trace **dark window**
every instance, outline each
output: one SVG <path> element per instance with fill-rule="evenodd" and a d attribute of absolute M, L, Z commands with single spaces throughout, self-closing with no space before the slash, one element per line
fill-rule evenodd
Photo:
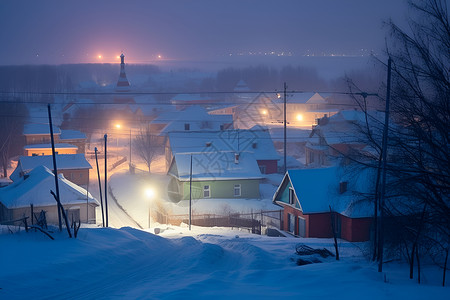
<path fill-rule="evenodd" d="M 203 197 L 206 198 L 210 198 L 210 187 L 209 185 L 205 185 L 203 188 Z"/>
<path fill-rule="evenodd" d="M 185 123 L 184 126 L 184 127 L 186 131 L 190 130 L 190 124 L 189 123 Z"/>
<path fill-rule="evenodd" d="M 295 201 L 295 194 L 293 188 L 289 188 L 289 204 L 294 205 Z"/>
<path fill-rule="evenodd" d="M 240 184 L 236 184 L 235 186 L 234 184 L 234 196 L 236 197 L 241 196 L 241 186 Z"/>

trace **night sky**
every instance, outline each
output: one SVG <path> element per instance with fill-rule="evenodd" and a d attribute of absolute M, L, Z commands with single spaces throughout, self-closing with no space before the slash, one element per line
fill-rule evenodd
<path fill-rule="evenodd" d="M 106 62 L 116 62 L 122 50 L 126 55 L 128 63 L 153 63 L 159 60 L 208 61 L 250 52 L 259 55 L 270 53 L 274 55 L 336 54 L 357 55 L 362 53 L 383 52 L 387 30 L 382 23 L 390 18 L 404 26 L 408 8 L 406 2 L 402 0 L 246 0 L 176 0 L 155 1 L 73 0 L 65 1 L 5 0 L 0 2 L 0 65 L 23 64 L 52 64 Z"/>

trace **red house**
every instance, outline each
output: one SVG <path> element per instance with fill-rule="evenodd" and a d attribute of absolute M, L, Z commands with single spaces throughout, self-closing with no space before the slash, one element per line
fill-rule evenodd
<path fill-rule="evenodd" d="M 358 242 L 370 240 L 372 222 L 373 206 L 370 201 L 360 199 L 356 196 L 371 190 L 371 177 L 372 173 L 368 170 L 362 171 L 357 174 L 348 172 L 340 167 L 324 168 L 289 170 L 285 175 L 273 198 L 273 202 L 283 208 L 284 220 L 283 229 L 297 236 L 302 237 L 329 238 L 333 237 L 332 228 L 332 221 L 338 237 L 351 242 Z"/>

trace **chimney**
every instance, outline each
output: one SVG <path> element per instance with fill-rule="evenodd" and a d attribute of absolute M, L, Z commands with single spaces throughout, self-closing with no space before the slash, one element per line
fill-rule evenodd
<path fill-rule="evenodd" d="M 237 153 L 235 153 L 235 164 L 238 164 L 239 162 L 239 154 Z"/>
<path fill-rule="evenodd" d="M 206 142 L 206 147 L 210 147 L 212 143 L 213 142 Z"/>

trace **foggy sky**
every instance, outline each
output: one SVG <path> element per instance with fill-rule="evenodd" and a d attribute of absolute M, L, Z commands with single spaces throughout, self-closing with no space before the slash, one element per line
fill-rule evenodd
<path fill-rule="evenodd" d="M 50 0 L 25 0 L 21 1 L 5 0 L 0 2 L 0 65 L 23 64 L 49 64 L 107 62 L 117 61 L 116 57 L 123 51 L 126 55 L 128 63 L 151 63 L 158 60 L 158 55 L 164 60 L 213 60 L 233 54 L 253 52 L 291 52 L 294 56 L 308 53 L 356 53 L 362 49 L 369 51 L 382 52 L 387 29 L 382 26 L 391 16 L 397 23 L 403 24 L 408 10 L 404 0 L 205 0 L 127 1 L 105 0 L 70 0 L 66 1 Z"/>

